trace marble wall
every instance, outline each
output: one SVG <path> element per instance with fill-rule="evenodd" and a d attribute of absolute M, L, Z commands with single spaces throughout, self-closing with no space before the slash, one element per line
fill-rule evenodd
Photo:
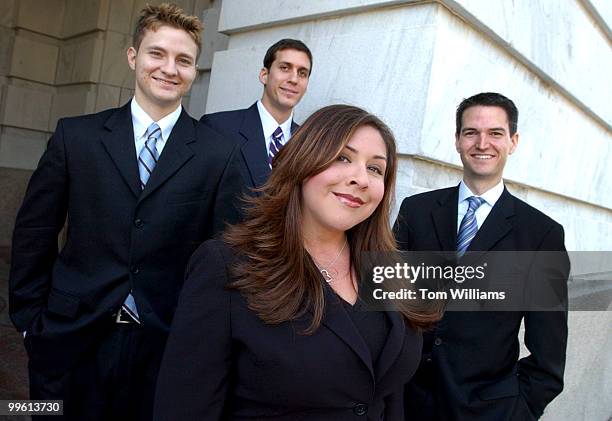
<path fill-rule="evenodd" d="M 266 48 L 281 37 L 302 38 L 314 52 L 314 65 L 308 93 L 295 111 L 299 121 L 321 106 L 341 102 L 359 105 L 385 118 L 398 138 L 404 174 L 412 173 L 417 166 L 434 165 L 430 178 L 423 186 L 435 188 L 455 183 L 445 175 L 461 166 L 453 144 L 455 106 L 464 98 L 481 91 L 490 90 L 504 93 L 516 102 L 520 111 L 519 124 L 520 146 L 509 161 L 505 173 L 507 182 L 518 186 L 518 194 L 560 221 L 568 230 L 567 247 L 574 250 L 612 250 L 612 170 L 608 163 L 612 161 L 612 116 L 605 103 L 612 89 L 612 81 L 605 75 L 612 67 L 612 58 L 605 29 L 593 18 L 594 2 L 591 11 L 584 7 L 585 1 L 567 2 L 567 7 L 555 7 L 556 2 L 542 0 L 534 3 L 525 1 L 484 3 L 477 1 L 415 3 L 410 1 L 352 1 L 294 3 L 270 0 L 270 8 L 261 9 L 243 0 L 224 0 L 218 29 L 228 36 L 226 50 L 215 53 L 207 95 L 206 112 L 246 107 L 262 94 L 257 76 Z M 400 177 L 397 199 L 421 190 L 421 176 L 413 174 L 417 181 L 405 176 Z"/>

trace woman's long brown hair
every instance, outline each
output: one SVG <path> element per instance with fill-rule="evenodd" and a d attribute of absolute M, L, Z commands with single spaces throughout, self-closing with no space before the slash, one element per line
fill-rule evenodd
<path fill-rule="evenodd" d="M 305 333 L 312 333 L 320 326 L 324 310 L 324 285 L 320 272 L 305 249 L 302 231 L 302 185 L 304 181 L 328 168 L 338 157 L 356 130 L 361 126 L 368 125 L 378 130 L 385 144 L 387 155 L 387 165 L 384 177 L 385 190 L 382 200 L 371 216 L 352 228 L 347 233 L 351 255 L 351 261 L 358 275 L 363 251 L 396 251 L 396 245 L 390 226 L 390 213 L 393 203 L 397 166 L 395 138 L 389 128 L 377 117 L 357 107 L 346 105 L 331 105 L 314 112 L 293 135 L 291 139 L 275 157 L 272 172 L 268 182 L 259 189 L 260 196 L 246 198 L 245 222 L 228 228 L 224 240 L 247 259 L 240 259 L 231 269 L 236 280 L 229 286 L 240 291 L 246 298 L 249 306 L 265 323 L 276 324 L 299 318 L 309 311 L 313 313 L 312 321 Z M 403 309 L 402 313 L 413 327 L 427 327 L 439 318 L 439 312 Z"/>

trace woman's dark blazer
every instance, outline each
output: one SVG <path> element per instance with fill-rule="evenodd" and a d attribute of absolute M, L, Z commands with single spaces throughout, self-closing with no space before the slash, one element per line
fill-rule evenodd
<path fill-rule="evenodd" d="M 238 291 L 224 288 L 232 280 L 227 270 L 235 257 L 226 244 L 213 240 L 203 243 L 192 257 L 187 269 L 187 276 L 175 315 L 158 379 L 154 420 L 326 420 L 403 420 L 402 390 L 404 384 L 414 375 L 420 356 L 423 337 L 405 324 L 399 313 L 389 312 L 390 334 L 377 362 L 373 367 L 368 347 L 354 326 L 339 298 L 327 286 L 325 314 L 322 324 L 313 335 L 300 334 L 310 324 L 307 319 L 272 325 L 264 324 L 255 313 L 248 309 L 246 301 Z"/>

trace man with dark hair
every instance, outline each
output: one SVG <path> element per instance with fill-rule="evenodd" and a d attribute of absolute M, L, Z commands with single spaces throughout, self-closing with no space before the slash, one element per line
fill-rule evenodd
<path fill-rule="evenodd" d="M 25 346 L 29 356 L 30 398 L 63 400 L 64 420 L 150 420 L 157 374 L 170 324 L 174 313 L 187 261 L 199 244 L 237 219 L 237 211 L 227 205 L 240 190 L 238 163 L 233 158 L 239 149 L 215 132 L 199 124 L 182 109 L 181 99 L 189 90 L 196 75 L 196 62 L 200 47 L 201 22 L 173 5 L 145 6 L 137 23 L 133 46 L 127 50 L 128 65 L 135 73 L 135 97 L 122 107 L 90 115 L 61 119 L 30 181 L 14 228 L 10 282 L 10 315 L 17 329 L 24 333 Z M 69 224 L 64 247 L 58 254 L 58 236 L 67 218 Z"/>
<path fill-rule="evenodd" d="M 292 133 L 299 127 L 293 120 L 293 110 L 306 92 L 312 68 L 312 53 L 302 41 L 291 39 L 282 39 L 267 49 L 259 75 L 259 79 L 263 86 L 262 98 L 247 109 L 222 112 L 204 115 L 200 121 L 228 138 L 233 139 L 241 145 L 241 153 L 240 168 L 243 179 L 248 188 L 257 188 L 266 182 L 272 167 L 272 158 L 290 138 Z"/>
<path fill-rule="evenodd" d="M 517 421 L 534 420 L 541 416 L 547 404 L 562 391 L 567 337 L 567 311 L 524 311 L 448 311 L 434 331 L 425 334 L 421 365 L 406 390 L 406 419 L 425 420 L 513 420 Z M 447 251 L 456 253 L 460 261 L 468 251 L 556 251 L 552 265 L 536 272 L 534 279 L 541 283 L 546 276 L 556 280 L 560 302 L 566 302 L 569 261 L 564 245 L 564 232 L 561 225 L 508 192 L 503 183 L 502 177 L 507 158 L 516 150 L 519 138 L 517 128 L 518 110 L 511 100 L 497 93 L 481 93 L 464 100 L 457 109 L 455 146 L 463 164 L 463 179 L 458 186 L 415 195 L 403 201 L 394 229 L 400 249 L 418 251 Z M 530 354 L 519 360 L 519 331 L 522 321 L 525 327 L 525 343 Z M 523 277 L 514 272 L 509 274 L 510 281 L 520 287 Z"/>
<path fill-rule="evenodd" d="M 456 130 L 455 135 L 458 136 L 461 131 L 463 114 L 465 110 L 471 107 L 478 106 L 498 107 L 504 110 L 507 117 L 510 137 L 513 137 L 517 133 L 518 121 L 518 110 L 512 100 L 500 94 L 496 93 L 485 92 L 477 94 L 462 101 L 457 108 L 456 115 Z"/>

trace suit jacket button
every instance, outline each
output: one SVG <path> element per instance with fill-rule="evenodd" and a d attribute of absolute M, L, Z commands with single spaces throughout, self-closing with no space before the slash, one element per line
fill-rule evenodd
<path fill-rule="evenodd" d="M 130 269 L 131 273 L 135 275 L 139 273 L 140 271 L 140 269 L 136 266 L 132 266 Z"/>
<path fill-rule="evenodd" d="M 138 228 L 139 228 L 143 227 L 144 223 L 141 219 L 138 218 L 134 220 L 134 225 Z"/>
<path fill-rule="evenodd" d="M 368 410 L 368 406 L 365 404 L 363 404 L 359 403 L 361 404 L 356 404 L 353 409 L 354 414 L 358 416 L 362 416 L 367 414 Z"/>
<path fill-rule="evenodd" d="M 434 344 L 438 346 L 442 344 L 442 342 L 443 342 L 441 338 L 437 337 L 439 338 L 435 338 L 434 343 Z"/>

